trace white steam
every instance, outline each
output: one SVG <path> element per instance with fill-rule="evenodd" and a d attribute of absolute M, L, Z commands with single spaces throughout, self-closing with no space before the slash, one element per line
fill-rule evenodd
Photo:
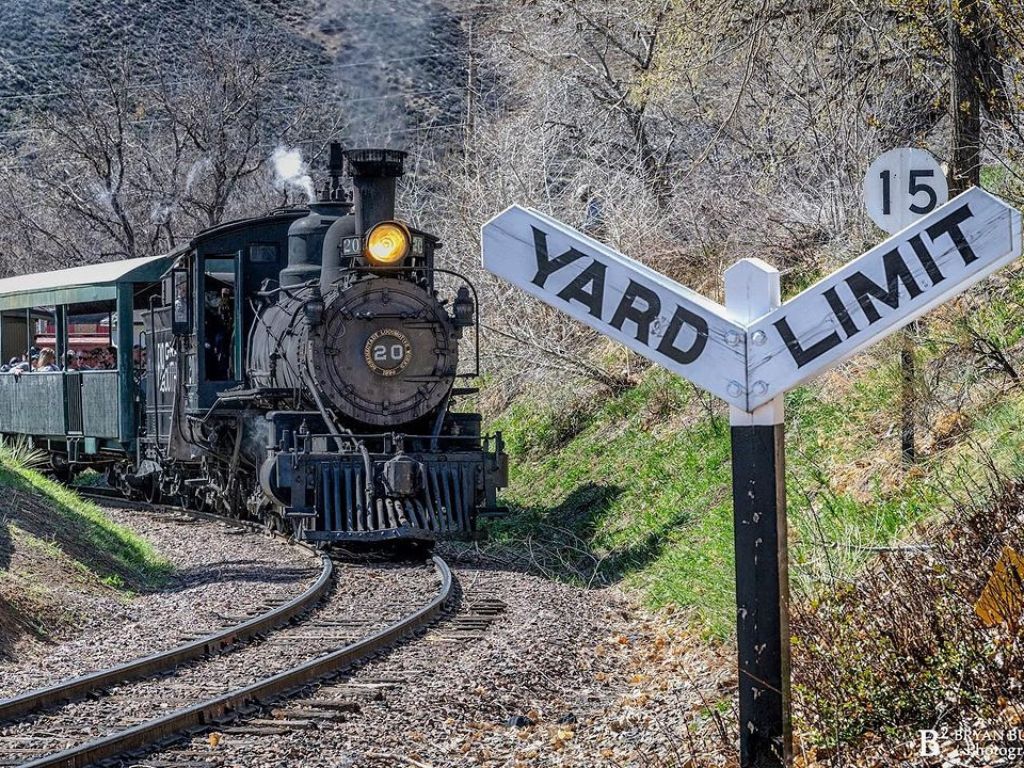
<path fill-rule="evenodd" d="M 194 187 L 201 178 L 209 169 L 212 165 L 210 158 L 203 156 L 196 160 L 190 167 L 185 180 L 185 188 L 186 194 L 191 194 Z"/>
<path fill-rule="evenodd" d="M 306 194 L 308 202 L 315 202 L 316 197 L 312 179 L 308 172 L 308 165 L 303 161 L 300 149 L 289 149 L 279 145 L 273 152 L 271 158 L 275 173 L 275 187 L 282 190 L 291 189 L 299 189 Z"/>
<path fill-rule="evenodd" d="M 175 208 L 175 204 L 173 200 L 157 201 L 152 205 L 150 215 L 150 222 L 155 225 L 163 225 L 169 223 L 173 212 Z"/>

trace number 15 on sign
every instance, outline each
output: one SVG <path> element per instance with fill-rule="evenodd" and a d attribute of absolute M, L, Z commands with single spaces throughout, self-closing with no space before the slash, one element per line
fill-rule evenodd
<path fill-rule="evenodd" d="M 948 201 L 948 188 L 944 172 L 935 157 L 925 150 L 909 148 L 900 148 L 888 151 L 875 160 L 869 168 L 864 181 L 864 199 L 867 211 L 872 220 L 884 231 L 894 235 Z"/>

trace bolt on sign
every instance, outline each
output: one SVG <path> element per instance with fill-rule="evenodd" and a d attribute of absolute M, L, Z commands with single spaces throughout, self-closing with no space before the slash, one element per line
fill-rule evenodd
<path fill-rule="evenodd" d="M 899 232 L 785 303 L 779 299 L 779 272 L 758 259 L 744 259 L 725 271 L 726 305 L 722 306 L 560 222 L 533 209 L 513 206 L 482 225 L 482 259 L 486 269 L 730 403 L 736 579 L 741 767 L 791 765 L 788 603 L 784 461 L 783 394 L 862 350 L 1015 259 L 1021 252 L 1021 213 L 976 187 L 940 207 L 922 187 L 932 175 L 907 173 L 907 192 L 894 203 L 892 187 L 882 208 L 924 196 L 915 206 L 932 208 Z M 901 174 L 881 168 L 880 179 L 899 184 Z"/>

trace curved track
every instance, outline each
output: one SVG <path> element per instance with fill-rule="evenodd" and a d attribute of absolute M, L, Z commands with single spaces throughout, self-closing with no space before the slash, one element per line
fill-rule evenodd
<path fill-rule="evenodd" d="M 256 617 L 170 649 L 103 670 L 67 680 L 52 686 L 38 689 L 4 700 L 0 700 L 0 722 L 22 717 L 53 705 L 77 700 L 113 685 L 142 679 L 171 670 L 184 663 L 211 656 L 251 640 L 292 620 L 308 610 L 322 598 L 330 584 L 333 568 L 330 558 L 324 555 L 322 559 L 322 570 L 315 583 L 297 597 Z"/>
<path fill-rule="evenodd" d="M 8 720 L 0 729 L 0 753 L 8 743 L 17 745 L 0 764 L 40 768 L 58 766 L 79 768 L 130 753 L 145 752 L 184 733 L 214 727 L 316 681 L 331 676 L 397 642 L 436 619 L 452 594 L 452 575 L 446 563 L 435 555 L 432 562 L 441 585 L 428 601 L 391 594 L 391 606 L 353 606 L 324 595 L 331 591 L 334 569 L 329 558 L 324 555 L 321 576 L 302 595 L 258 617 L 171 650 L 0 702 L 0 720 Z M 179 676 L 179 664 L 212 657 L 229 658 L 248 655 L 241 667 L 250 673 L 264 661 L 282 668 L 245 675 L 251 678 L 217 695 L 211 695 L 209 681 L 221 680 L 222 670 L 204 671 L 208 662 Z M 284 630 L 267 639 L 265 634 L 302 615 L 325 614 L 329 617 L 301 630 L 337 632 L 354 624 L 367 624 L 372 628 L 342 645 L 320 649 L 292 630 Z M 168 706 L 165 697 L 181 699 L 181 692 L 166 689 L 173 679 L 162 680 L 160 675 L 174 670 L 176 678 L 195 678 L 184 695 L 188 703 L 155 717 L 144 716 L 139 722 L 134 700 L 158 697 L 160 708 Z M 141 695 L 128 686 L 126 704 L 118 704 L 116 695 L 104 708 L 105 695 L 114 686 L 155 677 L 143 683 Z M 40 721 L 9 722 L 58 703 L 84 699 L 90 697 L 55 714 L 45 713 Z M 65 746 L 70 732 L 78 739 L 82 732 L 107 732 L 92 741 Z M 220 654 L 244 639 L 255 642 L 245 653 Z M 372 623 L 389 609 L 398 615 L 381 628 Z M 373 574 L 380 583 L 391 584 L 392 572 Z M 300 659 L 286 658 L 298 646 Z M 351 614 L 361 618 L 338 620 L 338 616 Z M 409 591 L 422 593 L 422 583 Z"/>

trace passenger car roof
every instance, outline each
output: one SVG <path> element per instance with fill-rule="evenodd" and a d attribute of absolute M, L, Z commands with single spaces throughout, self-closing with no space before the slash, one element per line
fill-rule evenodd
<path fill-rule="evenodd" d="M 31 307 L 81 303 L 113 299 L 116 295 L 117 283 L 155 282 L 168 270 L 185 249 L 178 249 L 168 254 L 115 261 L 23 275 L 0 279 L 0 309 L 5 310 Z"/>

